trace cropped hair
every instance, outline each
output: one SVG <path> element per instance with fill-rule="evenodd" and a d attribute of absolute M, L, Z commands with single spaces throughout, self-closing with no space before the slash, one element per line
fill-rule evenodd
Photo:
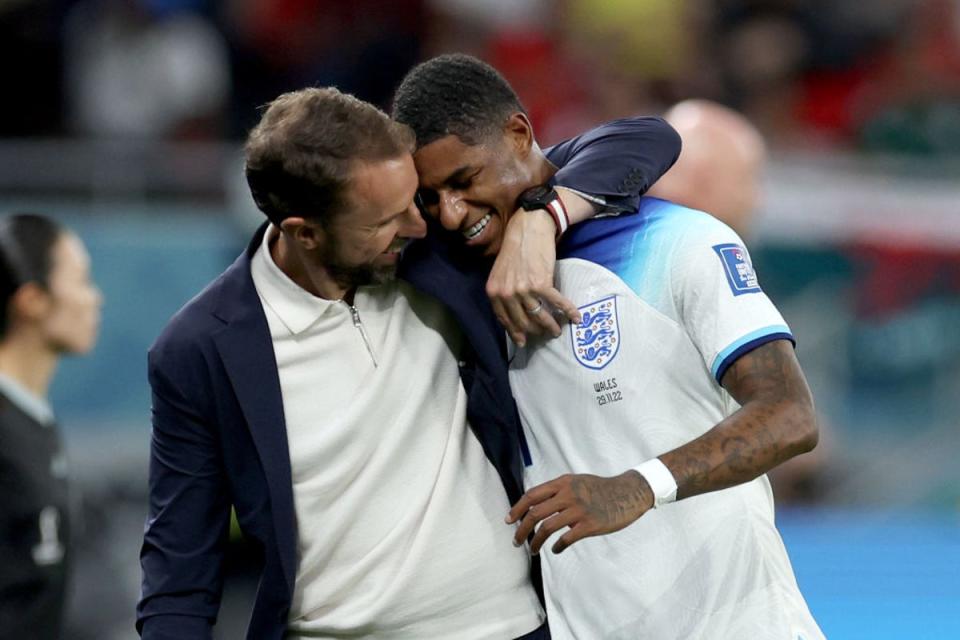
<path fill-rule="evenodd" d="M 283 94 L 268 105 L 258 125 L 250 132 L 245 147 L 245 173 L 254 201 L 269 220 L 278 226 L 288 217 L 299 216 L 325 222 L 345 208 L 347 187 L 356 162 L 388 160 L 413 151 L 413 136 L 407 127 L 396 123 L 374 106 L 336 89 L 329 88 L 310 88 Z"/>
<path fill-rule="evenodd" d="M 49 279 L 52 267 L 52 250 L 57 241 L 67 230 L 57 222 L 43 215 L 31 213 L 19 213 L 5 216 L 0 221 L 0 301 L 3 311 L 0 315 L 0 339 L 7 334 L 9 320 L 9 307 L 11 300 L 18 289 L 31 281 L 46 290 L 49 286 Z"/>
<path fill-rule="evenodd" d="M 527 113 L 517 95 L 503 76 L 491 66 L 476 58 L 463 54 L 449 54 L 436 57 L 413 68 L 406 76 L 395 93 L 393 111 L 394 119 L 411 127 L 416 135 L 416 144 L 418 149 L 452 133 L 467 145 L 475 145 L 501 131 L 508 118 L 515 112 Z"/>

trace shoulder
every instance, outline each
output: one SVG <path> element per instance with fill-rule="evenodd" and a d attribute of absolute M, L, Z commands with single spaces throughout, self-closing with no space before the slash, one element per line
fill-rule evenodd
<path fill-rule="evenodd" d="M 712 238 L 725 235 L 725 225 L 706 213 L 653 197 L 643 197 L 635 213 L 595 218 L 576 225 L 567 232 L 558 250 L 560 257 L 576 257 L 593 261 L 619 263 L 655 258 L 664 258 L 662 253 L 691 240 Z"/>
<path fill-rule="evenodd" d="M 616 275 L 642 299 L 667 314 L 673 307 L 672 296 L 675 274 L 684 272 L 688 263 L 711 251 L 711 246 L 733 241 L 736 235 L 725 225 L 709 214 L 657 198 L 643 197 L 636 212 L 613 217 L 597 218 L 579 224 L 569 230 L 558 248 L 558 258 L 578 258 L 601 266 Z"/>
<path fill-rule="evenodd" d="M 217 332 L 222 329 L 225 323 L 216 312 L 218 305 L 226 287 L 227 272 L 221 275 L 185 304 L 172 316 L 150 348 L 149 353 L 151 363 L 171 354 L 185 354 L 203 350 Z"/>
<path fill-rule="evenodd" d="M 661 137 L 676 146 L 677 155 L 681 144 L 679 135 L 666 120 L 658 116 L 631 116 L 602 123 L 580 134 L 545 148 L 544 153 L 551 161 L 561 166 L 574 154 L 583 148 L 599 141 L 609 140 L 618 143 L 622 143 L 626 148 L 630 148 L 638 142 L 650 142 L 651 135 L 655 140 Z"/>

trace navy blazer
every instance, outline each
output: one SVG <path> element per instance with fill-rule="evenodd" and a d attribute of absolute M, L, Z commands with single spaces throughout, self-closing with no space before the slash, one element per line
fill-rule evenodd
<path fill-rule="evenodd" d="M 259 549 L 264 567 L 246 637 L 258 640 L 280 640 L 285 632 L 296 572 L 296 530 L 290 465 L 279 379 L 268 325 L 252 280 L 249 264 L 263 237 L 266 224 L 253 237 L 246 251 L 219 277 L 172 318 L 148 353 L 148 376 L 152 391 L 152 431 L 150 465 L 150 507 L 141 551 L 142 595 L 137 611 L 137 629 L 148 640 L 186 640 L 211 638 L 221 596 L 223 555 L 228 536 L 230 506 L 234 507 L 242 532 Z M 485 452 L 498 471 L 511 502 L 522 493 L 521 429 L 510 393 L 504 356 L 504 332 L 497 326 L 484 292 L 487 267 L 470 261 L 459 250 L 460 242 L 431 223 L 429 237 L 408 247 L 400 271 L 418 289 L 441 300 L 459 320 L 468 344 L 460 372 L 468 396 L 468 419 Z M 636 118 L 606 125 L 547 151 L 550 158 L 563 167 L 554 182 L 604 196 L 613 208 L 630 209 L 630 201 L 666 171 L 679 154 L 679 138 L 669 126 L 657 118 Z"/>

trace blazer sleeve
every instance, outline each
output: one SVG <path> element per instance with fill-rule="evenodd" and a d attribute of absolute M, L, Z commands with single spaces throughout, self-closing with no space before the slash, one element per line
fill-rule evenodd
<path fill-rule="evenodd" d="M 214 425 L 208 423 L 184 389 L 191 388 L 195 397 L 201 397 L 202 387 L 177 374 L 189 376 L 204 367 L 178 367 L 170 361 L 182 360 L 152 349 L 148 358 L 148 374 L 152 392 L 152 430 L 149 477 L 149 509 L 140 556 L 143 575 L 141 599 L 137 608 L 137 629 L 145 640 L 205 640 L 211 638 L 219 606 L 223 580 L 222 565 L 229 528 L 229 492 L 226 484 Z"/>
<path fill-rule="evenodd" d="M 640 198 L 678 159 L 681 149 L 681 139 L 678 133 L 661 117 L 632 117 L 609 122 L 545 150 L 546 155 L 559 169 L 552 181 L 554 185 L 569 188 L 602 205 L 601 213 L 612 214 L 636 211 Z"/>

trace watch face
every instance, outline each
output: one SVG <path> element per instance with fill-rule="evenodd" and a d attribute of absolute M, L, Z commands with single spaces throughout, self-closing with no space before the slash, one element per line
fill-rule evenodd
<path fill-rule="evenodd" d="M 543 207 L 548 203 L 555 199 L 556 195 L 554 191 L 551 187 L 544 185 L 539 185 L 523 191 L 518 199 L 520 205 L 524 208 L 539 208 Z"/>

